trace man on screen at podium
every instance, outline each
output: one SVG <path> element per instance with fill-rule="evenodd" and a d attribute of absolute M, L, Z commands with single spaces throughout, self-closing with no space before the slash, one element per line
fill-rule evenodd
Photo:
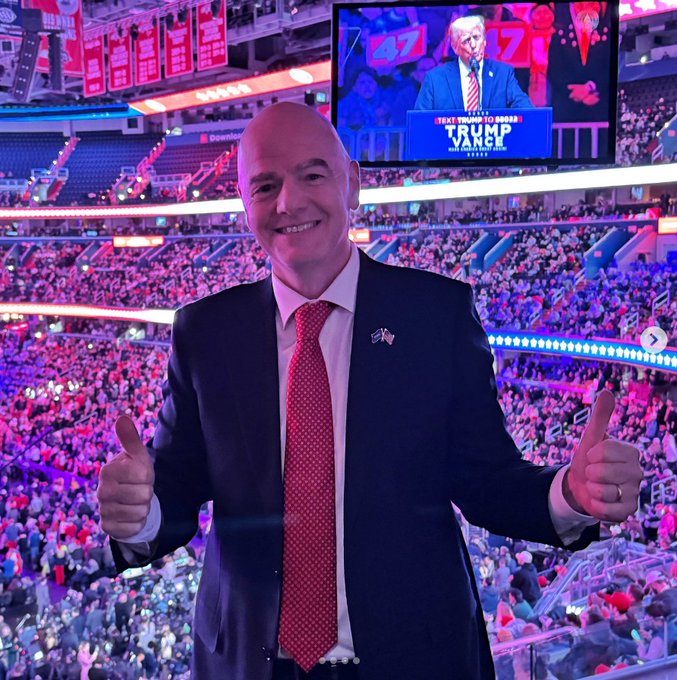
<path fill-rule="evenodd" d="M 516 79 L 513 66 L 484 58 L 486 43 L 486 30 L 484 16 L 466 16 L 452 21 L 449 27 L 449 37 L 452 48 L 457 58 L 429 71 L 425 78 L 415 104 L 415 110 L 464 110 L 469 111 L 514 108 L 533 108 L 533 104 Z"/>

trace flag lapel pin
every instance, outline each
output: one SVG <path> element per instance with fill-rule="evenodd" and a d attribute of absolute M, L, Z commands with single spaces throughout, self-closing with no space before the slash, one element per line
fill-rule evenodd
<path fill-rule="evenodd" d="M 395 337 L 393 333 L 386 328 L 379 328 L 371 334 L 371 340 L 373 345 L 379 342 L 385 342 L 389 345 L 393 344 Z"/>

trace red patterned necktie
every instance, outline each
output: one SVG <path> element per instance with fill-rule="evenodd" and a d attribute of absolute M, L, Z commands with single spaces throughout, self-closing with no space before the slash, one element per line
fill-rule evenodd
<path fill-rule="evenodd" d="M 296 311 L 297 344 L 289 367 L 287 397 L 286 436 L 284 474 L 284 539 L 282 601 L 280 620 L 279 643 L 307 673 L 320 658 L 336 645 L 338 636 L 337 609 L 335 491 L 334 442 L 331 397 L 326 367 L 319 343 L 319 334 L 332 308 L 331 303 L 320 301 L 303 305 Z"/>
<path fill-rule="evenodd" d="M 468 103 L 466 111 L 475 111 L 479 110 L 479 84 L 476 72 L 471 70 L 469 75 L 470 79 L 470 86 L 468 92 Z"/>

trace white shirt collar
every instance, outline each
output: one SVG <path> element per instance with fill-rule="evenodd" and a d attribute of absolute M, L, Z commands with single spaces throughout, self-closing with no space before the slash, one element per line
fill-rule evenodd
<path fill-rule="evenodd" d="M 463 62 L 459 57 L 458 61 L 460 69 L 461 77 L 467 80 L 471 71 L 470 67 Z M 484 59 L 479 61 L 479 70 L 478 75 L 481 80 L 483 69 Z"/>
<path fill-rule="evenodd" d="M 330 302 L 345 309 L 354 314 L 358 278 L 359 274 L 359 252 L 357 246 L 351 242 L 351 253 L 347 263 L 328 287 L 317 299 Z M 312 301 L 289 287 L 272 272 L 272 283 L 274 294 L 284 329 L 289 321 L 299 307 L 308 302 Z"/>

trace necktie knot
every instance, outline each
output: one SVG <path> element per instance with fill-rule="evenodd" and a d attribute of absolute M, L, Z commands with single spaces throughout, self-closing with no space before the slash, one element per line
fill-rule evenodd
<path fill-rule="evenodd" d="M 317 341 L 320 333 L 332 309 L 332 304 L 323 300 L 312 303 L 307 303 L 303 305 L 295 312 L 295 316 L 297 332 L 297 342 Z"/>

